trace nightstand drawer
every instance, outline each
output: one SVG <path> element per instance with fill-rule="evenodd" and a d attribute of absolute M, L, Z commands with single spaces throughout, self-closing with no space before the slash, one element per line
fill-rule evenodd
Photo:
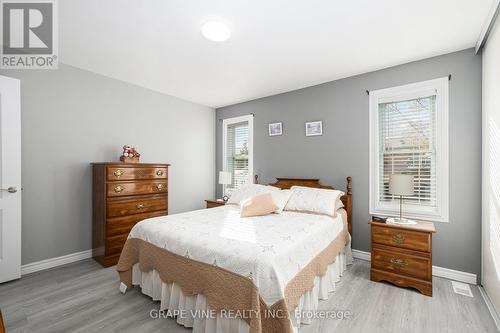
<path fill-rule="evenodd" d="M 420 251 L 431 252 L 431 237 L 429 233 L 420 232 L 386 227 L 380 227 L 372 224 L 371 232 L 372 242 L 382 244 Z"/>
<path fill-rule="evenodd" d="M 430 258 L 416 256 L 399 252 L 395 250 L 386 250 L 373 247 L 372 250 L 372 259 L 371 257 L 372 268 L 396 274 L 424 280 L 431 281 L 432 275 L 432 267 Z"/>

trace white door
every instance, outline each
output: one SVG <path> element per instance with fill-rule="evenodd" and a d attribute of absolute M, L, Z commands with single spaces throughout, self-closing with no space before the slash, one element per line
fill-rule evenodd
<path fill-rule="evenodd" d="M 16 79 L 0 76 L 0 195 L 0 283 L 20 277 L 21 259 L 21 125 L 20 102 L 20 81 Z"/>

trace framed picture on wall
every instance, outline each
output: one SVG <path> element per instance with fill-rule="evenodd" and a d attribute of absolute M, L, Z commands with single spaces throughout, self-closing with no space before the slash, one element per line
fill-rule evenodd
<path fill-rule="evenodd" d="M 282 123 L 280 122 L 276 122 L 278 123 L 270 123 L 269 126 L 269 136 L 277 136 L 282 135 Z"/>
<path fill-rule="evenodd" d="M 306 122 L 305 124 L 305 128 L 306 136 L 318 136 L 323 134 L 322 131 L 322 121 L 314 121 L 312 122 Z"/>

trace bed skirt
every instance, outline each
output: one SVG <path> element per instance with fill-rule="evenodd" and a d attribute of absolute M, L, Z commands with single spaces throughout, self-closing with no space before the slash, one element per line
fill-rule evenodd
<path fill-rule="evenodd" d="M 152 312 L 152 318 L 162 318 L 175 315 L 177 323 L 188 328 L 193 328 L 193 333 L 248 333 L 250 327 L 246 321 L 238 318 L 231 318 L 227 315 L 223 317 L 220 313 L 215 314 L 210 309 L 204 296 L 200 294 L 192 296 L 184 294 L 179 286 L 174 283 L 163 283 L 157 271 L 141 272 L 137 263 L 133 267 L 132 283 L 141 287 L 142 293 L 150 297 L 155 301 L 160 301 L 160 312 Z M 328 266 L 326 274 L 322 277 L 316 276 L 313 289 L 303 294 L 299 301 L 299 305 L 292 314 L 292 332 L 299 332 L 301 324 L 311 324 L 311 313 L 318 309 L 319 301 L 328 299 L 330 293 L 334 292 L 339 281 L 347 266 L 352 263 L 350 241 L 332 263 Z"/>

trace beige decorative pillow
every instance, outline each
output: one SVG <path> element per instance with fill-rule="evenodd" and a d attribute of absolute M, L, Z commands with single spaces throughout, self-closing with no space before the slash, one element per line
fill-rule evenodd
<path fill-rule="evenodd" d="M 344 192 L 336 190 L 312 188 L 308 187 L 293 186 L 291 189 L 292 194 L 286 205 L 284 210 L 289 211 L 299 211 L 336 216 L 336 210 L 339 205 L 340 198 L 344 193 Z"/>
<path fill-rule="evenodd" d="M 272 197 L 270 193 L 265 193 L 267 194 L 262 194 L 251 197 L 244 200 L 240 203 L 241 208 L 240 212 L 240 216 L 243 217 L 261 216 L 271 214 L 279 208 L 273 201 Z"/>

